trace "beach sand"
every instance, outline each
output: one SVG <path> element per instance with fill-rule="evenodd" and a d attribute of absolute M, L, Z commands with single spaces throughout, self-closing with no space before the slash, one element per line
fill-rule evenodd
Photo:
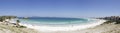
<path fill-rule="evenodd" d="M 20 28 L 14 27 L 10 25 L 6 25 L 2 23 L 0 23 L 0 33 L 41 33 L 33 29 L 27 28 Z"/>
<path fill-rule="evenodd" d="M 62 31 L 50 32 L 41 32 L 44 33 L 120 33 L 120 24 L 104 24 L 102 25 L 101 25 L 91 28 L 81 30 L 71 31 Z"/>
<path fill-rule="evenodd" d="M 59 31 L 49 32 L 45 31 L 47 32 L 39 32 L 36 30 L 28 28 L 18 28 L 11 26 L 0 24 L 0 33 L 120 33 L 120 24 L 105 24 L 101 25 L 91 28 L 81 30 L 69 31 Z"/>

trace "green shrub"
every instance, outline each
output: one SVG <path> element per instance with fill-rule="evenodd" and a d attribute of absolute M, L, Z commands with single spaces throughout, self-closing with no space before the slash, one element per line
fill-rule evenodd
<path fill-rule="evenodd" d="M 28 28 L 25 26 L 21 26 L 18 28 Z"/>

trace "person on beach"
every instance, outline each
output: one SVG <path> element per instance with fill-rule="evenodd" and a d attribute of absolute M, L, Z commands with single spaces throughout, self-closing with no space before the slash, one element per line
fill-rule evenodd
<path fill-rule="evenodd" d="M 16 27 L 20 27 L 20 24 L 19 26 L 20 21 L 18 20 L 16 20 Z"/>

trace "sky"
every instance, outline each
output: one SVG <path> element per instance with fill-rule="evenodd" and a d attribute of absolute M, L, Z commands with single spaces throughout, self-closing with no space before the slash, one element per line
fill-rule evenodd
<path fill-rule="evenodd" d="M 113 15 L 118 16 L 120 16 L 120 0 L 0 0 L 0 15 L 8 15 L 23 16 L 33 16 L 48 17 L 94 17 L 109 16 L 115 16 Z"/>

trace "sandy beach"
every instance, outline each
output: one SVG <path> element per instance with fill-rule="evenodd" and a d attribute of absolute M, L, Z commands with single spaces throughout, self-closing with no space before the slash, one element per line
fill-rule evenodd
<path fill-rule="evenodd" d="M 118 18 L 115 19 L 110 19 L 110 21 L 106 21 L 106 20 L 99 20 L 99 21 L 95 21 L 96 23 L 94 23 L 92 25 L 90 24 L 89 25 L 84 25 L 84 26 L 88 26 L 86 29 L 75 29 L 75 28 L 81 28 L 80 26 L 79 27 L 75 27 L 74 28 L 72 27 L 71 29 L 75 29 L 75 30 L 68 30 L 68 29 L 63 29 L 62 27 L 61 29 L 63 29 L 62 31 L 56 30 L 55 31 L 47 31 L 46 29 L 51 29 L 51 30 L 54 30 L 54 29 L 59 29 L 59 28 L 52 28 L 52 29 L 50 27 L 47 27 L 48 28 L 42 27 L 41 25 L 40 27 L 36 27 L 36 29 L 33 28 L 30 28 L 30 27 L 35 27 L 35 26 L 29 26 L 27 25 L 25 26 L 25 25 L 22 25 L 20 24 L 21 26 L 24 26 L 24 28 L 23 27 L 22 28 L 17 26 L 17 24 L 15 23 L 14 24 L 8 23 L 6 24 L 6 22 L 3 21 L 3 22 L 0 22 L 0 33 L 120 33 L 120 24 L 119 24 L 119 20 L 117 20 Z M 12 20 L 10 20 L 8 22 L 12 22 Z M 42 28 L 42 29 L 37 29 L 37 28 Z M 112 20 L 115 20 L 115 21 L 112 21 Z M 16 24 L 16 25 L 14 26 L 14 24 Z M 89 27 L 89 26 L 92 26 L 92 27 Z M 41 31 L 41 30 L 44 30 L 44 31 Z M 18 22 L 17 20 L 16 22 Z M 117 20 L 117 21 L 116 21 Z M 44 28 L 44 29 L 43 28 Z"/>
<path fill-rule="evenodd" d="M 0 33 L 39 33 L 39 32 L 33 29 L 27 28 L 20 28 L 14 27 L 11 25 L 5 25 L 2 23 L 0 23 Z"/>
<path fill-rule="evenodd" d="M 0 33 L 120 33 L 119 30 L 120 32 L 120 24 L 116 24 L 110 23 L 109 24 L 105 23 L 100 25 L 98 25 L 94 27 L 89 28 L 80 30 L 79 29 L 77 30 L 63 31 L 39 31 L 39 30 L 27 27 L 28 28 L 21 28 L 13 27 L 13 26 L 9 24 L 10 25 L 5 25 L 2 21 L 0 24 Z M 96 24 L 97 24 L 97 23 L 96 22 Z"/>
<path fill-rule="evenodd" d="M 0 26 L 0 33 L 120 33 L 119 30 L 120 32 L 120 24 L 105 24 L 99 25 L 95 27 L 90 28 L 81 30 L 67 31 L 59 31 L 49 32 L 45 32 L 39 31 L 39 32 L 36 30 L 29 28 L 19 28 L 8 25 L 5 25 L 1 23 Z"/>
<path fill-rule="evenodd" d="M 81 30 L 71 31 L 62 31 L 50 32 L 41 32 L 44 33 L 120 33 L 120 24 L 103 24 L 105 25 L 101 25 L 91 28 Z"/>

